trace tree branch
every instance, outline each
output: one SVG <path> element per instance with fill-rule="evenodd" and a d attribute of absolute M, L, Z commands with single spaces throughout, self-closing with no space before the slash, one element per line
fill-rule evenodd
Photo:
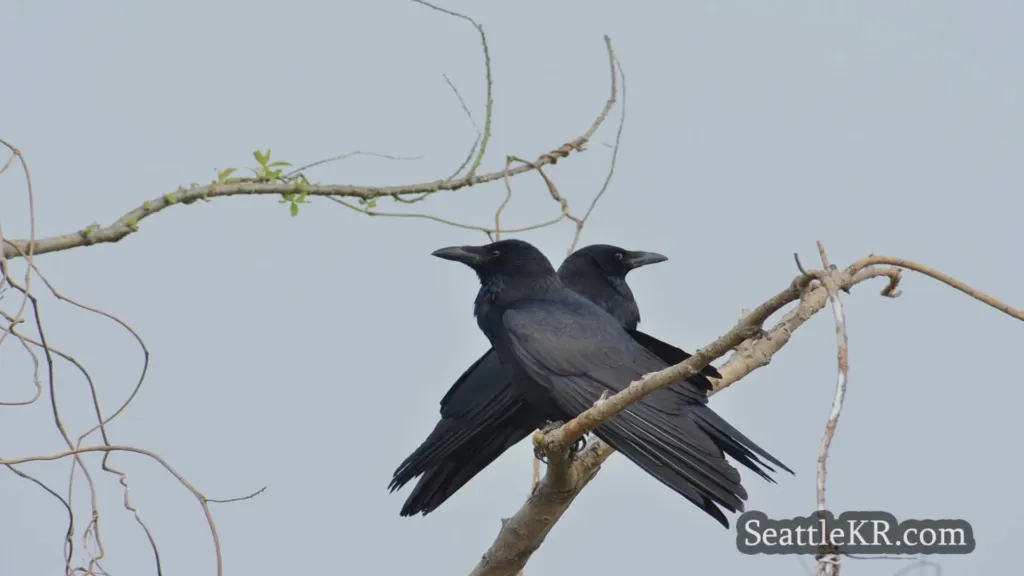
<path fill-rule="evenodd" d="M 176 204 L 190 204 L 196 201 L 235 196 L 270 195 L 292 194 L 300 192 L 299 184 L 295 181 L 287 182 L 257 182 L 244 181 L 240 182 L 207 185 L 189 189 L 181 188 L 176 192 L 157 197 L 130 211 L 109 226 L 91 230 L 87 228 L 79 231 L 29 242 L 25 240 L 4 240 L 3 256 L 7 259 L 13 259 L 31 251 L 36 255 L 103 243 L 114 243 L 137 231 L 139 222 Z M 337 184 L 333 185 L 309 185 L 302 189 L 309 196 L 340 197 L 352 197 L 366 200 L 388 196 L 397 196 L 444 191 L 453 191 L 505 178 L 505 170 L 470 177 L 451 180 L 439 180 L 427 183 L 385 187 L 375 187 Z M 587 140 L 580 137 L 542 155 L 531 165 L 523 165 L 509 170 L 509 175 L 514 176 L 534 170 L 534 165 L 544 166 L 554 164 L 574 151 L 583 151 Z"/>
<path fill-rule="evenodd" d="M 82 454 L 97 452 L 109 453 L 117 451 L 134 453 L 146 456 L 156 461 L 196 498 L 202 508 L 212 535 L 214 543 L 218 576 L 223 576 L 223 565 L 222 552 L 216 526 L 209 506 L 210 502 L 222 502 L 242 500 L 250 498 L 260 493 L 262 489 L 243 497 L 216 501 L 208 498 L 165 460 L 157 454 L 150 451 L 130 446 L 104 445 L 79 448 L 49 455 L 7 459 L 0 457 L 0 465 L 11 467 L 15 465 L 30 462 L 52 461 L 70 457 L 77 457 Z M 126 489 L 125 507 L 134 512 L 127 498 L 127 487 L 124 481 L 124 474 L 121 472 L 122 484 Z M 148 537 L 150 531 L 143 526 Z"/>
<path fill-rule="evenodd" d="M 817 462 L 817 510 L 822 513 L 826 511 L 826 490 L 827 462 L 831 445 L 842 409 L 847 388 L 849 357 L 845 315 L 838 295 L 842 278 L 835 266 L 830 265 L 825 248 L 819 240 L 818 246 L 824 270 L 812 274 L 826 290 L 828 299 L 833 311 L 836 325 L 838 372 L 835 396 L 820 446 Z M 841 559 L 831 538 L 822 548 L 817 558 L 818 562 L 816 572 L 820 576 L 839 576 Z M 799 268 L 800 264 L 798 256 L 794 254 Z M 827 531 L 823 524 L 822 531 Z"/>
<path fill-rule="evenodd" d="M 681 363 L 645 376 L 614 396 L 601 400 L 569 422 L 545 435 L 534 434 L 534 443 L 548 458 L 546 473 L 523 506 L 510 518 L 505 520 L 497 537 L 472 572 L 472 576 L 513 576 L 521 570 L 574 499 L 596 474 L 602 464 L 615 450 L 598 440 L 570 462 L 567 449 L 576 439 L 646 396 L 676 381 L 690 377 L 714 360 L 735 349 L 729 360 L 719 370 L 723 378 L 713 381 L 712 395 L 726 388 L 755 370 L 770 363 L 770 359 L 788 342 L 793 333 L 828 303 L 828 289 L 812 279 L 813 274 L 800 274 L 786 288 L 747 314 L 728 332 Z M 878 264 L 891 264 L 923 273 L 946 283 L 1016 318 L 1024 320 L 1024 314 L 998 300 L 934 270 L 907 260 L 872 255 L 856 262 L 842 271 L 834 270 L 832 276 L 837 289 L 848 292 L 853 286 L 872 278 L 887 276 L 890 282 L 882 291 L 883 296 L 894 298 L 900 294 L 896 289 L 900 279 L 900 268 L 879 267 Z M 798 299 L 800 303 L 770 330 L 764 332 L 762 325 L 771 315 Z"/>
<path fill-rule="evenodd" d="M 346 197 L 367 200 L 385 197 L 401 198 L 405 196 L 457 190 L 491 182 L 533 171 L 555 163 L 575 152 L 583 152 L 591 137 L 603 123 L 615 102 L 615 63 L 610 40 L 605 37 L 612 74 L 612 95 L 593 122 L 582 135 L 541 155 L 531 163 L 480 175 L 473 174 L 481 158 L 478 154 L 469 176 L 408 185 L 380 187 L 339 184 L 328 185 L 306 184 L 296 178 L 279 181 L 263 182 L 250 179 L 211 184 L 188 189 L 180 188 L 175 192 L 157 197 L 128 212 L 112 224 L 105 227 L 88 227 L 75 232 L 36 240 L 10 240 L 3 238 L 2 259 L 14 259 L 28 253 L 37 255 L 96 244 L 117 242 L 136 231 L 141 221 L 176 204 L 190 204 L 196 201 L 235 196 L 276 195 L 304 193 L 308 196 L 316 196 L 337 198 Z M 481 143 L 480 152 L 485 148 Z"/>

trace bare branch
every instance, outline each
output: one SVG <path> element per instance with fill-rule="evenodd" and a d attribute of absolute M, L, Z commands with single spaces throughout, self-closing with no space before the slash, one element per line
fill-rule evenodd
<path fill-rule="evenodd" d="M 23 406 L 33 404 L 41 397 L 43 388 L 40 376 L 40 363 L 38 357 L 29 345 L 30 340 L 16 331 L 15 327 L 19 322 L 8 314 L 0 310 L 0 315 L 9 322 L 9 327 L 0 327 L 0 331 L 2 331 L 6 334 L 12 334 L 17 338 L 32 360 L 33 364 L 33 381 L 36 391 L 31 399 L 20 401 L 0 401 L 0 406 Z"/>
<path fill-rule="evenodd" d="M 356 156 L 366 156 L 399 161 L 417 160 L 425 157 L 423 155 L 411 157 L 397 156 L 373 152 L 361 151 L 354 151 L 324 159 L 304 165 L 294 170 L 283 176 L 284 180 L 289 181 L 297 175 L 315 167 L 344 160 Z"/>
<path fill-rule="evenodd" d="M 453 179 L 467 166 L 472 159 L 476 150 L 480 143 L 482 136 L 481 130 L 475 121 L 472 114 L 454 83 L 449 79 L 447 75 L 442 75 L 445 81 L 453 91 L 474 129 L 476 133 L 475 140 L 462 164 L 452 174 L 448 179 Z"/>
<path fill-rule="evenodd" d="M 620 120 L 614 143 L 608 174 L 599 192 L 595 195 L 582 219 L 577 222 L 577 227 L 566 255 L 571 255 L 575 250 L 582 232 L 584 224 L 588 219 L 596 206 L 607 190 L 614 174 L 624 126 L 626 117 L 626 103 L 627 89 L 625 76 L 621 64 L 612 52 L 612 57 L 614 64 L 612 82 L 614 95 L 615 77 L 614 73 L 616 67 L 622 82 L 622 98 Z"/>
<path fill-rule="evenodd" d="M 160 456 L 150 451 L 130 446 L 105 445 L 81 448 L 44 456 L 34 456 L 12 459 L 0 458 L 0 464 L 8 467 L 29 462 L 53 461 L 69 457 L 77 458 L 83 454 L 97 452 L 109 453 L 118 451 L 134 453 L 146 456 L 156 461 L 198 500 L 203 510 L 213 537 L 215 549 L 218 576 L 223 576 L 223 562 L 219 536 L 209 506 L 210 500 Z M 247 497 L 251 497 L 263 491 L 261 490 Z"/>
<path fill-rule="evenodd" d="M 610 37 L 605 34 L 604 38 L 608 52 L 611 83 L 611 94 L 597 120 L 583 137 L 589 140 L 604 120 L 616 102 L 618 93 L 617 74 L 622 75 L 623 85 L 623 93 L 622 112 L 608 175 L 602 187 L 591 203 L 584 218 L 575 217 L 570 211 L 568 201 L 558 193 L 557 188 L 542 170 L 543 166 L 540 162 L 530 162 L 515 156 L 506 157 L 505 178 L 506 195 L 495 214 L 495 228 L 488 232 L 488 237 L 493 233 L 495 239 L 500 239 L 502 232 L 511 232 L 515 230 L 502 230 L 500 223 L 501 214 L 510 202 L 513 194 L 509 178 L 515 172 L 509 169 L 513 161 L 536 170 L 541 174 L 553 199 L 560 204 L 561 217 L 556 220 L 569 219 L 575 223 L 575 231 L 568 255 L 574 251 L 586 220 L 599 200 L 607 189 L 614 172 L 618 149 L 625 118 L 625 79 L 611 43 Z"/>
<path fill-rule="evenodd" d="M 32 357 L 34 369 L 33 378 L 38 390 L 42 390 L 39 375 L 40 362 L 29 344 L 43 348 L 47 364 L 51 407 L 55 426 L 69 448 L 77 449 L 88 434 L 95 430 L 100 430 L 105 446 L 111 446 L 104 427 L 129 404 L 141 385 L 148 365 L 148 351 L 138 334 L 124 322 L 112 315 L 79 303 L 60 294 L 35 265 L 34 255 L 23 253 L 16 244 L 14 248 L 27 264 L 24 286 L 7 276 L 7 262 L 3 261 L 4 283 L 22 294 L 22 308 L 16 318 L 0 310 L 0 315 L 9 322 L 8 328 L 0 328 L 0 344 L 8 334 L 16 336 Z M 72 357 L 49 346 L 42 322 L 39 301 L 30 289 L 32 273 L 38 274 L 56 298 L 87 311 L 104 316 L 118 323 L 136 338 L 143 350 L 145 358 L 142 375 L 132 394 L 111 417 L 104 419 L 101 413 L 97 389 L 88 371 Z M 95 484 L 79 454 L 69 452 L 74 458 L 66 499 L 35 479 L 19 471 L 12 464 L 7 467 L 21 477 L 35 482 L 60 500 L 69 512 L 69 526 L 65 542 L 65 573 L 97 574 L 102 572 L 99 561 L 106 555 L 100 529 L 100 521 Z M 77 445 L 73 445 L 62 419 L 55 392 L 53 355 L 61 357 L 75 365 L 87 380 L 98 425 L 79 438 Z M 75 471 L 80 465 L 88 483 L 92 508 L 92 514 L 82 536 L 83 549 L 89 558 L 88 567 L 72 569 L 74 516 L 71 506 Z M 146 535 L 154 555 L 158 574 L 162 573 L 159 550 L 151 532 L 131 502 L 126 474 L 108 465 L 109 451 L 103 456 L 102 470 L 117 475 L 124 490 L 124 505 L 132 514 Z M 22 316 L 29 302 L 40 341 L 24 336 L 16 331 L 16 326 L 24 321 Z M 96 552 L 90 549 L 90 541 L 95 544 Z M 31 197 L 31 180 L 28 181 Z M 20 157 L 20 153 L 15 150 L 15 155 Z"/>
<path fill-rule="evenodd" d="M 851 267 L 853 272 L 878 264 L 886 264 L 915 271 L 928 276 L 952 287 L 1018 320 L 1024 320 L 1024 311 L 1010 306 L 997 299 L 978 290 L 942 272 L 910 260 L 885 256 L 872 255 L 854 263 Z M 895 286 L 885 288 L 890 292 L 894 290 Z"/>
<path fill-rule="evenodd" d="M 88 228 L 75 232 L 33 241 L 4 239 L 3 256 L 8 259 L 19 257 L 21 253 L 33 252 L 37 255 L 97 244 L 117 242 L 138 230 L 139 222 L 176 204 L 190 204 L 200 199 L 207 200 L 232 196 L 293 194 L 299 192 L 299 185 L 294 182 L 261 182 L 242 181 L 202 186 L 190 189 L 181 188 L 176 192 L 157 197 L 130 211 L 109 226 L 92 229 Z M 421 184 L 386 187 L 370 187 L 347 185 L 308 185 L 302 190 L 309 196 L 361 198 L 365 200 L 387 196 L 397 196 L 455 190 L 494 181 L 504 177 L 504 171 L 455 180 L 442 180 Z M 538 162 L 542 165 L 552 164 L 567 156 L 573 151 L 581 149 L 583 141 L 576 139 L 542 156 Z M 523 166 L 512 170 L 510 175 L 515 176 L 532 170 L 531 166 Z"/>
<path fill-rule="evenodd" d="M 29 211 L 30 236 L 27 249 L 21 251 L 20 255 L 30 262 L 34 259 L 35 252 L 34 247 L 36 235 L 36 219 L 35 214 L 34 191 L 31 174 L 27 161 L 21 151 L 5 140 L 0 139 L 0 145 L 9 149 L 12 155 L 11 159 L 4 165 L 4 172 L 16 157 L 22 168 L 26 183 Z M 8 263 L 9 256 L 6 249 L 7 242 L 0 227 L 0 246 L 5 247 L 0 252 L 0 290 L 4 289 L 5 285 L 10 283 Z M 21 300 L 19 311 L 14 315 L 16 324 L 20 320 L 27 309 L 28 299 L 26 294 Z M 26 270 L 24 281 L 26 291 L 31 291 L 31 272 Z M 0 346 L 4 342 L 8 334 L 6 332 L 0 335 Z"/>
<path fill-rule="evenodd" d="M 463 229 L 481 232 L 487 235 L 489 239 L 500 240 L 503 233 L 517 233 L 535 230 L 553 225 L 567 218 L 576 224 L 573 247 L 578 239 L 586 218 L 578 218 L 570 213 L 568 201 L 558 191 L 556 186 L 543 170 L 544 163 L 537 161 L 529 161 L 516 156 L 507 156 L 505 167 L 502 173 L 506 191 L 506 195 L 496 211 L 493 228 L 478 225 L 456 222 L 445 218 L 423 213 L 384 212 L 371 207 L 358 206 L 340 198 L 328 197 L 332 200 L 352 210 L 371 216 L 424 219 Z M 503 228 L 501 224 L 501 215 L 511 200 L 513 192 L 509 178 L 525 167 L 538 172 L 544 180 L 550 195 L 560 205 L 560 214 L 555 218 L 535 224 L 516 228 Z M 609 38 L 605 36 L 606 47 L 608 51 L 611 71 L 611 94 L 603 110 L 587 134 L 592 134 L 604 119 L 617 100 L 617 92 L 616 67 L 619 65 Z M 592 202 L 588 211 L 588 215 L 606 190 L 614 170 L 618 147 L 625 115 L 624 107 L 609 174 L 602 188 Z M 512 168 L 513 163 L 521 164 L 516 169 Z M 623 96 L 625 96 L 625 86 L 623 77 Z M 465 111 L 469 114 L 460 95 Z M 420 196 L 415 201 L 421 200 L 426 196 Z M 401 196 L 396 196 L 396 200 L 401 200 Z"/>
<path fill-rule="evenodd" d="M 818 246 L 824 269 L 813 274 L 825 288 L 833 311 L 836 325 L 838 372 L 836 390 L 830 414 L 821 443 L 817 463 L 817 511 L 826 512 L 826 489 L 827 461 L 831 444 L 842 409 L 848 382 L 848 342 L 845 317 L 841 302 L 838 295 L 843 279 L 837 269 L 829 264 L 827 253 L 820 240 Z M 830 541 L 818 556 L 818 562 L 816 572 L 819 576 L 839 576 L 841 557 L 836 551 L 834 544 Z"/>
<path fill-rule="evenodd" d="M 514 156 L 506 156 L 504 184 L 506 190 L 506 194 L 495 213 L 494 219 L 495 225 L 493 230 L 494 240 L 500 240 L 502 231 L 500 219 L 503 212 L 511 200 L 513 193 L 509 179 L 509 174 L 511 166 L 515 160 Z M 522 164 L 529 164 L 527 161 Z"/>
<path fill-rule="evenodd" d="M 534 162 L 520 165 L 507 171 L 503 170 L 482 175 L 475 175 L 475 166 L 466 177 L 418 184 L 383 187 L 344 185 L 301 184 L 293 178 L 286 181 L 263 182 L 244 179 L 179 190 L 153 199 L 125 214 L 111 225 L 104 227 L 88 227 L 76 232 L 38 240 L 3 240 L 2 258 L 16 258 L 24 254 L 42 254 L 95 244 L 117 242 L 136 231 L 141 221 L 176 204 L 190 204 L 194 201 L 245 195 L 281 195 L 302 192 L 308 196 L 357 198 L 367 200 L 389 196 L 396 198 L 405 196 L 458 190 L 521 174 L 554 164 L 574 151 L 583 152 L 589 140 L 604 121 L 615 100 L 615 60 L 610 41 L 606 35 L 605 39 L 612 68 L 613 87 L 611 96 L 600 113 L 583 135 L 541 155 Z M 475 164 L 482 160 L 485 144 L 483 142 Z M 412 0 L 444 12 L 448 11 L 418 0 Z M 438 218 L 420 215 L 415 217 L 444 221 Z M 518 229 L 522 231 L 535 229 L 540 226 L 532 226 Z M 489 130 L 489 121 L 485 127 L 484 142 Z"/>
<path fill-rule="evenodd" d="M 258 490 L 251 493 L 247 495 L 240 497 L 225 499 L 207 499 L 207 502 L 212 503 L 232 503 L 247 500 L 254 498 L 266 490 L 267 489 L 266 485 Z"/>
<path fill-rule="evenodd" d="M 480 35 L 485 62 L 487 93 L 487 100 L 485 124 L 482 137 L 480 141 L 478 154 L 467 175 L 467 179 L 473 179 L 483 159 L 490 138 L 493 113 L 493 87 L 490 56 L 487 38 L 482 26 L 470 17 L 460 13 L 437 6 L 423 0 L 411 0 L 414 2 L 424 5 L 442 13 L 468 21 L 476 28 Z"/>
<path fill-rule="evenodd" d="M 6 465 L 9 470 L 20 477 L 32 482 L 44 490 L 61 503 L 68 513 L 68 527 L 65 536 L 65 554 L 66 558 L 70 559 L 73 547 L 74 515 L 71 507 L 67 500 L 51 488 L 41 481 L 19 470 L 13 465 Z"/>
<path fill-rule="evenodd" d="M 534 435 L 534 443 L 548 458 L 547 471 L 526 502 L 512 517 L 506 520 L 493 543 L 472 572 L 473 576 L 512 576 L 522 569 L 568 506 L 599 470 L 600 465 L 615 451 L 603 442 L 596 442 L 570 463 L 567 457 L 568 446 L 577 438 L 648 394 L 665 387 L 674 381 L 687 378 L 734 347 L 736 351 L 719 370 L 723 378 L 713 381 L 712 395 L 726 388 L 756 369 L 768 364 L 772 356 L 787 344 L 793 332 L 828 303 L 828 289 L 822 285 L 812 286 L 808 275 L 800 274 L 788 287 L 745 315 L 735 327 L 682 363 L 645 376 L 614 396 L 600 401 L 569 422 L 543 436 Z M 855 285 L 872 278 L 887 277 L 890 281 L 882 295 L 895 298 L 900 275 L 898 269 L 878 267 L 877 264 L 904 262 L 908 268 L 920 271 L 927 268 L 912 262 L 882 257 L 871 257 L 859 261 L 834 275 L 837 289 L 848 291 Z M 765 332 L 761 326 L 770 316 L 798 299 L 800 303 L 771 329 Z M 1017 317 L 1008 306 L 973 289 L 963 290 L 986 303 L 996 302 L 995 307 L 1003 306 L 1011 316 Z M 929 275 L 945 282 L 946 275 Z M 963 284 L 946 282 L 955 287 Z"/>
<path fill-rule="evenodd" d="M 488 235 L 496 232 L 495 229 L 469 224 L 461 223 L 428 214 L 385 212 L 373 209 L 357 206 L 338 198 L 329 198 L 332 200 L 352 210 L 371 216 L 421 219 L 425 219 L 458 228 L 483 232 Z M 503 230 L 503 232 L 514 233 L 529 231 L 553 225 L 561 221 L 565 216 L 560 216 L 554 219 L 525 227 Z"/>

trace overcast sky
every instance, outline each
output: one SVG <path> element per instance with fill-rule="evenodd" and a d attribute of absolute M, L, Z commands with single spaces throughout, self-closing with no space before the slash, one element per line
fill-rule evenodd
<path fill-rule="evenodd" d="M 533 158 L 582 134 L 607 99 L 609 72 L 601 35 L 610 34 L 628 80 L 628 113 L 615 175 L 581 240 L 661 252 L 670 260 L 630 275 L 647 332 L 690 351 L 706 344 L 794 278 L 793 252 L 815 264 L 817 239 L 841 267 L 871 252 L 919 260 L 1020 307 L 1024 304 L 1024 272 L 1020 267 L 1024 134 L 1024 5 L 1019 2 L 541 2 L 444 2 L 482 22 L 489 36 L 494 76 L 494 133 L 482 171 L 500 170 L 507 154 Z M 237 197 L 167 209 L 122 242 L 43 256 L 37 262 L 60 291 L 130 322 L 153 351 L 149 375 L 136 401 L 110 428 L 112 441 L 157 451 L 209 497 L 229 499 L 268 486 L 252 501 L 215 506 L 228 574 L 467 574 L 530 489 L 531 447 L 523 441 L 428 517 L 399 518 L 407 492 L 387 493 L 391 472 L 433 427 L 447 387 L 489 346 L 470 313 L 478 283 L 470 271 L 429 256 L 436 247 L 485 241 L 484 235 L 423 220 L 369 218 L 316 198 L 294 219 L 274 197 Z M 215 176 L 215 169 L 250 166 L 257 148 L 297 164 L 356 150 L 424 158 L 402 162 L 357 157 L 310 172 L 320 182 L 383 185 L 431 181 L 455 171 L 475 136 L 443 73 L 457 85 L 479 122 L 484 118 L 485 87 L 479 38 L 472 26 L 410 2 L 8 2 L 0 18 L 0 136 L 23 149 L 32 169 L 40 237 L 112 222 L 144 201 Z M 829 506 L 833 511 L 883 509 L 900 518 L 963 518 L 973 523 L 978 547 L 971 555 L 934 557 L 947 576 L 1017 572 L 1024 523 L 1016 496 L 1021 389 L 1018 368 L 1024 325 L 931 279 L 908 273 L 899 300 L 880 298 L 881 279 L 844 295 L 850 337 L 850 389 L 829 462 Z M 616 454 L 573 505 L 526 567 L 527 576 L 575 574 L 801 574 L 809 559 L 740 555 L 730 532 Z M 778 518 L 808 514 L 815 506 L 815 460 L 834 392 L 834 324 L 827 310 L 810 321 L 771 364 L 710 401 L 713 409 L 796 471 L 772 486 L 744 469 L 750 508 Z M 110 462 L 127 472 L 133 500 L 159 542 L 165 574 L 214 575 L 213 548 L 200 506 L 167 473 L 145 457 L 117 454 Z M 125 400 L 138 378 L 143 359 L 132 337 L 110 321 L 46 297 L 41 309 L 50 342 L 88 367 L 108 413 Z M 61 574 L 66 511 L 51 495 L 8 472 L 0 472 L 0 575 Z M 107 568 L 113 575 L 156 574 L 144 535 L 121 505 L 122 488 L 89 457 L 99 488 Z M 0 456 L 17 457 L 61 451 L 46 396 L 32 407 L 0 407 Z M 587 151 L 548 170 L 575 210 L 585 207 L 606 177 L 618 108 Z M 499 183 L 436 196 L 410 208 L 467 223 L 489 224 L 505 190 Z M 539 176 L 516 177 L 506 225 L 530 225 L 558 214 Z M 85 380 L 66 363 L 57 365 L 58 398 L 74 436 L 93 423 Z M 0 177 L 0 210 L 5 237 L 28 236 L 24 180 L 11 171 Z M 31 396 L 31 363 L 15 341 L 0 350 L 0 400 Z M 572 237 L 566 224 L 523 235 L 559 264 Z M 843 576 L 895 574 L 905 561 L 848 560 Z M 23 467 L 64 492 L 70 461 Z M 78 551 L 89 499 L 78 489 Z"/>

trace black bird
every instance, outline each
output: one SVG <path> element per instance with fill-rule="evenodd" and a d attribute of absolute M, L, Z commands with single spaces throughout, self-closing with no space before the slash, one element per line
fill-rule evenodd
<path fill-rule="evenodd" d="M 519 393 L 533 418 L 551 421 L 568 420 L 590 407 L 604 392 L 615 393 L 643 375 L 668 367 L 665 361 L 635 341 L 618 320 L 596 304 L 566 287 L 541 251 L 521 240 L 507 240 L 483 246 L 450 247 L 435 251 L 432 255 L 466 264 L 477 273 L 481 286 L 473 309 L 479 326 L 496 351 L 501 369 L 511 376 L 510 394 Z M 727 453 L 767 479 L 752 449 L 785 469 L 781 463 L 764 453 L 707 407 L 707 378 L 690 378 L 652 394 L 594 430 L 594 434 L 728 528 L 728 521 L 719 507 L 734 512 L 743 510 L 747 495 L 737 470 L 724 458 Z"/>
<path fill-rule="evenodd" d="M 422 475 L 404 504 L 400 514 L 406 516 L 433 511 L 500 455 L 546 423 L 547 419 L 530 406 L 512 384 L 511 370 L 502 366 L 491 348 L 463 373 L 441 401 L 441 420 L 427 438 L 397 469 L 389 486 L 392 491 L 399 489 L 418 475 Z M 564 284 L 602 307 L 621 323 L 635 340 L 653 352 L 669 364 L 676 364 L 689 358 L 690 354 L 637 330 L 640 319 L 639 310 L 625 277 L 633 269 L 667 260 L 665 256 L 653 252 L 630 251 L 610 245 L 591 245 L 576 251 L 564 261 L 558 272 Z M 723 421 L 707 424 L 722 426 L 752 450 L 783 468 L 787 468 Z M 725 446 L 729 453 L 742 462 L 750 459 L 774 472 L 741 444 Z M 710 364 L 690 380 L 710 391 L 711 385 L 706 377 L 722 377 Z M 755 467 L 746 464 L 770 481 L 774 481 Z"/>

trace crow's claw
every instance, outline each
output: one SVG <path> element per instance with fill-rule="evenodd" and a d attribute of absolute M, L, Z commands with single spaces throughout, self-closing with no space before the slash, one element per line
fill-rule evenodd
<path fill-rule="evenodd" d="M 584 436 L 575 440 L 570 448 L 570 455 L 573 456 L 577 455 L 579 452 L 583 451 L 587 444 L 587 438 Z"/>

